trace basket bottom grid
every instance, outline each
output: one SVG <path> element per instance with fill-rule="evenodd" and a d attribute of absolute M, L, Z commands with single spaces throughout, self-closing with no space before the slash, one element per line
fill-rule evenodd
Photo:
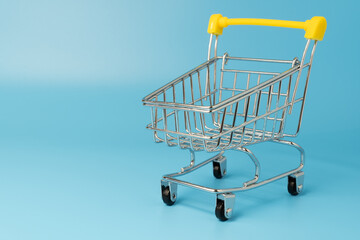
<path fill-rule="evenodd" d="M 178 146 L 184 149 L 192 149 L 195 151 L 204 151 L 213 152 L 236 148 L 272 139 L 282 137 L 280 132 L 275 133 L 271 131 L 267 131 L 249 128 L 242 128 L 231 132 L 221 137 L 216 137 L 212 139 L 205 139 L 194 136 L 190 137 L 177 135 L 173 136 L 166 132 L 166 141 L 169 146 Z M 204 133 L 207 135 L 215 136 L 220 134 L 220 129 L 212 129 Z M 224 127 L 224 132 L 228 128 Z"/>

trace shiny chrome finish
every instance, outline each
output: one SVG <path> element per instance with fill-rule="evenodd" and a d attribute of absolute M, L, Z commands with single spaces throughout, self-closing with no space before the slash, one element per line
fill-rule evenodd
<path fill-rule="evenodd" d="M 216 152 L 245 146 L 287 136 L 296 136 L 300 129 L 309 75 L 316 44 L 314 43 L 309 62 L 305 62 L 307 50 L 311 46 L 308 40 L 301 61 L 296 60 L 279 60 L 230 57 L 227 53 L 220 57 L 215 56 L 203 64 L 171 82 L 143 99 L 144 105 L 151 106 L 152 121 L 146 128 L 153 130 L 155 142 L 164 142 L 171 146 L 178 146 L 183 149 L 187 148 L 196 151 Z M 241 62 L 261 62 L 265 64 L 278 64 L 285 67 L 283 72 L 225 68 L 228 63 L 237 64 Z M 301 103 L 298 126 L 294 134 L 286 128 L 285 122 L 293 107 L 296 103 Z M 301 82 L 305 84 L 303 96 L 296 96 Z M 301 78 L 303 71 L 308 71 L 305 79 Z M 216 82 L 217 70 L 221 79 Z M 220 68 L 216 68 L 217 61 L 221 61 Z"/>
<path fill-rule="evenodd" d="M 235 203 L 235 195 L 232 193 L 220 193 L 222 194 L 217 194 L 217 196 L 216 200 L 220 199 L 220 200 L 224 201 L 224 214 L 226 218 L 231 218 L 233 211 Z"/>
<path fill-rule="evenodd" d="M 227 172 L 227 164 L 226 157 L 222 156 L 221 158 L 216 158 L 218 159 L 213 160 L 213 162 L 218 163 L 220 167 L 221 176 L 225 176 Z"/>
<path fill-rule="evenodd" d="M 302 171 L 304 164 L 304 150 L 294 142 L 282 139 L 286 137 L 296 137 L 300 130 L 310 73 L 317 42 L 312 40 L 307 40 L 300 62 L 297 57 L 290 60 L 268 59 L 241 57 L 233 57 L 227 53 L 218 56 L 218 36 L 211 35 L 209 42 L 207 61 L 184 74 L 143 98 L 143 104 L 151 108 L 151 121 L 146 127 L 153 131 L 154 142 L 163 142 L 172 147 L 177 147 L 190 150 L 190 164 L 175 173 L 164 175 L 162 181 L 163 186 L 169 186 L 176 196 L 177 184 L 217 194 L 217 198 L 225 201 L 229 210 L 224 216 L 230 217 L 233 207 L 234 192 L 249 190 L 289 176 L 296 180 L 298 194 L 302 190 L 304 175 Z M 224 174 L 226 173 L 226 159 L 223 155 L 225 150 L 234 150 L 246 153 L 254 164 L 254 176 L 240 185 L 231 188 L 221 189 L 201 185 L 182 180 L 178 178 L 212 162 L 218 162 Z M 248 147 L 263 142 L 273 142 L 293 147 L 300 152 L 299 164 L 296 168 L 266 179 L 260 179 L 261 168 L 259 160 Z M 195 151 L 215 152 L 217 155 L 195 165 Z M 295 126 L 290 125 L 289 121 L 295 122 Z"/>
<path fill-rule="evenodd" d="M 172 182 L 169 182 L 165 180 L 161 180 L 161 185 L 165 187 L 169 187 L 170 193 L 170 197 L 171 201 L 175 202 L 177 197 L 177 184 Z"/>
<path fill-rule="evenodd" d="M 256 157 L 250 150 L 246 149 L 237 149 L 246 153 L 250 158 L 253 162 L 255 166 L 255 171 L 254 178 L 243 183 L 241 187 L 237 187 L 222 189 L 218 189 L 200 185 L 192 183 L 175 178 L 184 175 L 204 166 L 209 163 L 216 160 L 223 158 L 222 152 L 209 159 L 204 161 L 197 165 L 195 165 L 190 169 L 176 173 L 165 175 L 162 178 L 166 181 L 175 183 L 194 188 L 212 193 L 222 193 L 244 191 L 249 190 L 261 186 L 288 176 L 300 172 L 304 165 L 304 161 L 305 155 L 304 150 L 297 144 L 293 142 L 284 140 L 277 139 L 273 139 L 272 142 L 287 145 L 293 147 L 298 150 L 300 154 L 299 165 L 297 168 L 291 170 L 273 177 L 260 181 L 258 181 L 260 174 L 260 164 Z"/>
<path fill-rule="evenodd" d="M 302 171 L 300 171 L 290 175 L 291 178 L 295 179 L 296 187 L 296 189 L 297 193 L 301 193 L 303 188 L 304 180 L 304 172 Z"/>
<path fill-rule="evenodd" d="M 193 150 L 191 148 L 190 150 L 190 155 L 191 157 L 189 166 L 181 168 L 181 172 L 186 172 L 188 170 L 192 169 L 194 167 L 195 163 L 195 154 Z"/>

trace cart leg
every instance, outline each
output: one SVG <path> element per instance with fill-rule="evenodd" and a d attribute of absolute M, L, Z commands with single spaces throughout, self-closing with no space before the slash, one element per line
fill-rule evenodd
<path fill-rule="evenodd" d="M 213 173 L 214 177 L 220 179 L 224 176 L 226 175 L 227 171 L 226 165 L 227 165 L 226 157 L 222 156 L 223 157 L 213 160 Z"/>
<path fill-rule="evenodd" d="M 190 162 L 189 166 L 188 166 L 181 168 L 181 172 L 184 172 L 188 170 L 192 169 L 195 164 L 195 152 L 191 149 L 189 149 L 190 153 Z"/>
<path fill-rule="evenodd" d="M 291 195 L 295 196 L 302 192 L 303 188 L 304 178 L 304 172 L 300 170 L 302 169 L 305 163 L 305 153 L 302 147 L 299 145 L 293 142 L 285 140 L 278 139 L 274 139 L 273 142 L 275 142 L 291 146 L 297 149 L 300 153 L 300 164 L 298 168 L 297 167 L 298 171 L 292 174 L 288 175 L 288 191 Z"/>
<path fill-rule="evenodd" d="M 288 176 L 288 192 L 292 195 L 296 196 L 297 195 L 301 192 L 303 188 L 304 178 L 304 173 L 303 171 L 299 171 L 299 172 L 292 174 Z"/>
<path fill-rule="evenodd" d="M 236 149 L 240 151 L 241 151 L 247 154 L 253 162 L 255 166 L 255 174 L 253 179 L 244 183 L 243 186 L 244 187 L 246 187 L 257 182 L 259 178 L 260 172 L 260 164 L 258 160 L 253 153 L 249 149 L 241 147 L 240 147 Z"/>
<path fill-rule="evenodd" d="M 234 207 L 235 199 L 235 195 L 232 193 L 224 193 L 220 194 L 217 194 L 216 203 L 215 214 L 217 218 L 221 221 L 225 221 L 229 219 L 232 215 L 232 214 Z"/>
<path fill-rule="evenodd" d="M 170 206 L 174 204 L 176 200 L 177 196 L 177 184 L 172 182 L 169 182 L 165 180 L 161 180 L 161 189 L 163 202 L 167 205 Z"/>

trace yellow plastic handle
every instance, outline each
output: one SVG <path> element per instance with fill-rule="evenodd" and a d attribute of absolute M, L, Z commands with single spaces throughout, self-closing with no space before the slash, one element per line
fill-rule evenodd
<path fill-rule="evenodd" d="M 323 17 L 316 16 L 311 19 L 304 22 L 292 21 L 279 20 L 259 19 L 243 18 L 229 19 L 226 17 L 224 17 L 220 14 L 214 14 L 210 17 L 208 29 L 208 33 L 216 35 L 221 35 L 224 28 L 230 25 L 253 25 L 272 26 L 277 27 L 296 28 L 305 30 L 305 38 L 315 40 L 322 40 L 324 36 L 326 29 L 327 24 L 325 18 Z"/>

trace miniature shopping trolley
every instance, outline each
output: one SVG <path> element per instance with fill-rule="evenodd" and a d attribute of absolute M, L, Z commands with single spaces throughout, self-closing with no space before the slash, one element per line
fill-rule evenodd
<path fill-rule="evenodd" d="M 177 197 L 177 188 L 178 184 L 217 194 L 215 214 L 218 219 L 225 221 L 231 217 L 234 205 L 235 197 L 234 192 L 247 190 L 258 187 L 282 178 L 288 177 L 288 190 L 291 195 L 298 195 L 303 190 L 304 174 L 302 170 L 304 163 L 304 150 L 295 143 L 282 138 L 287 137 L 296 137 L 300 129 L 310 72 L 317 41 L 322 40 L 326 29 L 326 21 L 324 17 L 315 17 L 305 22 L 257 19 L 229 19 L 219 14 L 213 14 L 210 19 L 208 29 L 210 36 L 207 61 L 150 94 L 143 99 L 143 104 L 150 107 L 151 113 L 151 122 L 146 128 L 153 130 L 153 135 L 155 142 L 164 142 L 170 147 L 176 146 L 182 149 L 189 149 L 191 157 L 189 166 L 183 168 L 177 173 L 164 175 L 161 181 L 162 199 L 168 205 L 173 205 Z M 230 25 L 260 25 L 304 29 L 307 41 L 301 59 L 283 60 L 237 57 L 233 57 L 226 53 L 221 56 L 217 55 L 218 36 L 222 34 L 224 28 Z M 245 182 L 239 187 L 223 189 L 217 189 L 181 180 L 176 177 L 187 174 L 209 163 L 213 163 L 213 173 L 216 178 L 221 178 L 227 173 L 226 164 L 226 159 L 222 152 L 230 149 L 242 151 L 247 154 L 255 165 L 255 173 L 253 178 Z M 295 147 L 300 153 L 300 163 L 298 167 L 268 179 L 260 180 L 260 163 L 247 146 L 267 141 L 275 142 Z M 195 165 L 195 151 L 217 152 L 214 157 Z M 296 115 L 296 123 L 295 128 L 287 129 L 287 119 L 292 115 Z M 272 71 L 272 67 L 282 70 Z"/>

